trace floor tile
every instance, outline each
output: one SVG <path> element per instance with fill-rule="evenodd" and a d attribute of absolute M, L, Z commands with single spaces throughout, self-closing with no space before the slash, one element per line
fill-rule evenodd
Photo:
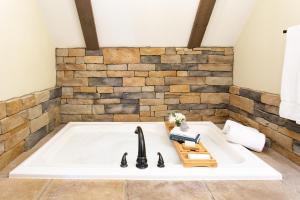
<path fill-rule="evenodd" d="M 125 196 L 125 192 L 124 188 L 125 184 L 123 181 L 95 181 L 73 180 L 53 180 L 49 185 L 46 190 L 41 197 L 42 200 L 48 199 L 63 200 L 91 200 L 95 199 L 96 200 L 123 200 Z"/>
<path fill-rule="evenodd" d="M 204 183 L 198 182 L 182 182 L 160 181 L 129 181 L 127 184 L 127 194 L 129 200 L 197 200 L 212 200 L 212 198 Z"/>
<path fill-rule="evenodd" d="M 7 179 L 0 179 L 0 199 L 7 200 L 33 200 L 38 199 L 38 198 L 46 187 L 48 183 L 49 184 L 50 180 L 35 180 L 29 179 L 25 180 L 17 179 L 9 179 L 5 178 Z"/>
<path fill-rule="evenodd" d="M 272 200 L 297 200 L 290 197 L 294 195 L 288 195 L 288 192 L 282 181 L 220 181 L 216 182 L 206 182 L 207 187 L 211 192 L 215 200 Z"/>

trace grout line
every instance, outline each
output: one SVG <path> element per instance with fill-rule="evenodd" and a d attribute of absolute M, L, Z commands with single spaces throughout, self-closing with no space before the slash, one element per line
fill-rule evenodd
<path fill-rule="evenodd" d="M 205 186 L 209 193 L 212 199 L 212 200 L 216 200 L 214 197 L 214 196 L 206 183 L 204 181 Z"/>
<path fill-rule="evenodd" d="M 40 193 L 37 198 L 37 200 L 41 199 L 41 198 L 45 192 L 49 187 L 53 181 L 53 179 L 50 179 L 48 183 L 43 187 Z"/>

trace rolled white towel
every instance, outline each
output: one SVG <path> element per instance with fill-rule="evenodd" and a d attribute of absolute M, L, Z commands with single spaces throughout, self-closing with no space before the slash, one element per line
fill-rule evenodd
<path fill-rule="evenodd" d="M 225 134 L 228 141 L 235 143 L 240 144 L 250 149 L 258 152 L 262 152 L 263 149 L 265 144 L 266 138 L 264 134 L 260 133 L 257 129 L 251 128 L 230 120 L 227 120 L 223 129 L 223 131 Z"/>

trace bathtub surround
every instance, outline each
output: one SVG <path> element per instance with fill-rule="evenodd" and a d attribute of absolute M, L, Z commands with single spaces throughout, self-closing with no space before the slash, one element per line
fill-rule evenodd
<path fill-rule="evenodd" d="M 279 111 L 280 97 L 279 95 L 256 91 L 244 88 L 241 88 L 233 85 L 230 89 L 230 103 L 228 107 L 229 111 L 230 118 L 257 129 L 264 134 L 273 141 L 272 148 L 296 163 L 300 166 L 300 125 L 295 123 L 297 122 L 286 119 L 279 117 Z"/>
<path fill-rule="evenodd" d="M 57 86 L 62 87 L 61 114 L 62 122 L 77 121 L 165 121 L 170 112 L 177 111 L 186 115 L 188 120 L 199 121 L 203 120 L 218 123 L 224 123 L 228 116 L 227 107 L 229 100 L 229 88 L 232 84 L 233 48 L 194 48 L 193 50 L 184 48 L 104 48 L 97 51 L 88 51 L 78 48 L 76 49 L 57 49 Z"/>
<path fill-rule="evenodd" d="M 61 88 L 57 87 L 58 88 L 52 88 L 20 97 L 0 102 L 0 169 L 4 168 L 5 166 L 23 152 L 31 148 L 41 139 L 50 132 L 58 125 L 60 124 L 60 106 Z"/>

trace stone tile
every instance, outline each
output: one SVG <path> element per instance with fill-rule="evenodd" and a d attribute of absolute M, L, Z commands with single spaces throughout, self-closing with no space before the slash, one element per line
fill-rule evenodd
<path fill-rule="evenodd" d="M 154 85 L 152 86 L 160 85 L 164 85 L 164 78 L 146 78 L 146 85 Z"/>
<path fill-rule="evenodd" d="M 45 126 L 43 127 L 38 130 L 31 133 L 25 140 L 25 150 L 31 149 L 34 146 L 43 138 L 48 134 L 47 127 Z"/>
<path fill-rule="evenodd" d="M 92 114 L 92 109 L 91 105 L 72 105 L 64 104 L 66 105 L 61 105 L 61 113 L 64 114 Z"/>
<path fill-rule="evenodd" d="M 87 64 L 98 64 L 103 63 L 103 56 L 85 56 L 84 58 L 84 62 Z"/>
<path fill-rule="evenodd" d="M 40 105 L 38 105 L 32 108 L 28 109 L 28 119 L 29 119 L 31 120 L 36 118 L 42 115 L 42 106 Z"/>
<path fill-rule="evenodd" d="M 147 71 L 135 71 L 135 76 L 138 77 L 148 77 L 149 76 L 149 72 Z"/>
<path fill-rule="evenodd" d="M 104 200 L 110 199 L 119 200 L 123 200 L 125 196 L 124 185 L 124 181 L 100 181 L 86 180 L 88 181 L 82 180 L 53 180 L 47 188 L 45 192 L 41 196 L 40 200 L 53 199 L 76 200 L 93 200 L 91 199 Z"/>
<path fill-rule="evenodd" d="M 138 48 L 104 48 L 103 51 L 104 59 L 104 63 L 107 64 L 125 64 L 140 63 L 140 53 Z"/>
<path fill-rule="evenodd" d="M 63 123 L 74 122 L 81 121 L 83 120 L 81 116 L 82 115 L 72 115 L 74 114 L 70 115 L 66 115 L 62 114 L 61 117 L 62 124 Z"/>
<path fill-rule="evenodd" d="M 27 123 L 25 124 L 20 126 L 16 128 L 11 131 L 10 131 L 5 135 L 7 135 L 4 142 L 6 151 L 10 149 L 19 143 L 23 140 L 30 134 L 30 130 Z"/>
<path fill-rule="evenodd" d="M 188 75 L 192 77 L 194 76 L 199 77 L 203 77 L 212 76 L 212 72 L 208 71 L 190 71 L 189 70 Z"/>
<path fill-rule="evenodd" d="M 289 199 L 287 195 L 284 190 L 282 182 L 276 181 L 267 181 L 269 182 L 264 181 L 258 182 L 260 181 L 221 181 L 217 182 L 207 182 L 206 184 L 209 189 L 216 200 L 228 200 L 226 199 L 235 200 L 241 199 L 246 200 L 262 200 L 260 199 L 269 200 L 278 200 Z"/>
<path fill-rule="evenodd" d="M 92 111 L 94 115 L 95 114 L 105 114 L 104 105 L 93 105 L 92 109 L 94 110 Z"/>
<path fill-rule="evenodd" d="M 105 113 L 110 114 L 129 114 L 138 113 L 139 111 L 139 107 L 138 105 L 130 104 L 114 104 L 110 105 L 105 105 Z"/>
<path fill-rule="evenodd" d="M 191 88 L 191 92 L 209 93 L 228 93 L 229 89 L 229 86 L 225 86 L 219 85 L 221 86 L 216 86 L 200 85 L 192 85 Z"/>
<path fill-rule="evenodd" d="M 122 86 L 123 82 L 123 79 L 121 78 L 90 78 L 88 79 L 89 81 L 89 86 Z"/>
<path fill-rule="evenodd" d="M 56 56 L 68 56 L 68 50 L 70 49 L 64 48 L 57 48 L 56 51 Z"/>
<path fill-rule="evenodd" d="M 1 120 L 1 125 L 2 133 L 5 133 L 23 124 L 27 122 L 26 117 L 27 117 L 27 113 L 24 117 L 24 113 L 18 113 L 18 114 L 10 116 L 10 117 L 5 118 Z"/>
<path fill-rule="evenodd" d="M 32 107 L 36 105 L 36 100 L 34 95 L 30 94 L 31 95 L 27 95 L 23 97 L 21 97 L 22 105 L 22 107 L 24 110 Z M 1 120 L 1 116 L 0 118 Z M 1 104 L 0 106 L 1 107 Z M 1 111 L 1 108 L 0 109 Z"/>
<path fill-rule="evenodd" d="M 182 77 L 180 76 L 184 77 L 188 76 L 188 72 L 186 71 L 177 71 L 177 76 Z"/>
<path fill-rule="evenodd" d="M 49 184 L 50 180 L 33 180 L 27 179 L 29 180 L 19 179 L 0 179 L 0 199 L 15 200 L 21 200 L 19 199 L 25 200 L 29 200 L 38 199 L 40 195 L 46 187 Z"/>
<path fill-rule="evenodd" d="M 199 64 L 198 66 L 198 70 L 211 71 L 232 71 L 233 68 L 231 64 Z"/>
<path fill-rule="evenodd" d="M 128 66 L 128 70 L 141 71 L 151 71 L 155 70 L 155 65 L 153 64 L 129 64 Z"/>
<path fill-rule="evenodd" d="M 75 64 L 76 62 L 76 57 L 64 57 L 64 59 L 63 59 L 65 64 Z"/>
<path fill-rule="evenodd" d="M 0 170 L 4 168 L 6 166 L 18 156 L 24 151 L 24 142 L 21 142 L 15 146 L 11 149 L 2 154 L 0 158 Z"/>
<path fill-rule="evenodd" d="M 97 71 L 98 70 L 105 70 L 109 67 L 103 64 L 87 64 L 86 67 L 87 70 Z"/>
<path fill-rule="evenodd" d="M 41 128 L 45 126 L 49 123 L 49 118 L 48 113 L 44 113 L 44 114 L 37 118 L 30 121 L 30 129 L 32 133 L 35 132 Z"/>
<path fill-rule="evenodd" d="M 76 78 L 82 78 L 97 77 L 107 77 L 107 72 L 105 71 L 75 71 L 74 76 Z"/>
<path fill-rule="evenodd" d="M 275 94 L 266 93 L 262 93 L 261 98 L 261 102 L 269 105 L 278 106 L 280 105 L 280 96 Z"/>
<path fill-rule="evenodd" d="M 176 77 L 177 75 L 176 71 L 150 71 L 149 73 L 149 77 Z"/>
<path fill-rule="evenodd" d="M 123 86 L 145 86 L 145 78 L 141 77 L 134 77 L 130 78 L 123 78 Z"/>
<path fill-rule="evenodd" d="M 141 56 L 141 63 L 146 64 L 156 64 L 161 63 L 161 57 L 159 56 Z"/>
<path fill-rule="evenodd" d="M 181 59 L 180 55 L 162 55 L 161 58 L 161 63 L 181 63 Z"/>
<path fill-rule="evenodd" d="M 6 115 L 9 116 L 10 116 L 19 112 L 22 110 L 22 102 L 18 97 L 17 99 L 13 99 L 6 102 Z"/>
<path fill-rule="evenodd" d="M 199 104 L 200 102 L 200 96 L 194 96 L 187 95 L 183 96 L 180 96 L 180 103 L 185 104 L 193 104 L 191 103 Z"/>
<path fill-rule="evenodd" d="M 125 93 L 122 95 L 122 99 L 150 99 L 155 98 L 155 93 L 153 92 L 139 92 L 135 93 Z"/>
<path fill-rule="evenodd" d="M 203 85 L 204 83 L 204 78 L 202 77 L 166 77 L 165 80 L 165 85 Z"/>
<path fill-rule="evenodd" d="M 155 92 L 169 92 L 170 90 L 170 86 L 155 86 Z"/>
<path fill-rule="evenodd" d="M 140 51 L 141 55 L 160 55 L 165 54 L 165 48 L 140 48 Z"/>
<path fill-rule="evenodd" d="M 50 98 L 50 94 L 49 90 L 45 90 L 43 91 L 42 91 L 34 93 L 36 101 L 36 104 L 40 104 L 41 103 L 49 100 Z"/>
<path fill-rule="evenodd" d="M 120 104 L 121 102 L 121 100 L 119 99 L 98 99 L 100 100 L 95 100 L 95 103 L 93 104 Z"/>
<path fill-rule="evenodd" d="M 140 105 L 143 105 L 141 106 L 146 105 L 160 105 L 164 103 L 164 100 L 162 99 L 140 99 Z"/>
<path fill-rule="evenodd" d="M 75 70 L 77 71 L 82 70 L 86 70 L 86 65 L 84 64 L 58 64 L 57 66 L 57 70 L 64 70 L 66 71 L 71 70 Z"/>
<path fill-rule="evenodd" d="M 113 93 L 113 87 L 97 87 L 97 92 L 100 93 Z"/>
<path fill-rule="evenodd" d="M 232 85 L 232 81 L 233 81 L 232 77 L 206 77 L 205 82 L 206 84 L 211 85 Z"/>
<path fill-rule="evenodd" d="M 94 100 L 90 99 L 68 99 L 67 102 L 67 104 L 80 105 L 90 105 L 94 104 Z"/>
<path fill-rule="evenodd" d="M 198 182 L 186 182 L 156 181 L 129 181 L 127 185 L 127 191 L 128 199 L 137 200 L 141 199 L 146 200 L 151 200 L 155 199 L 164 200 L 180 200 L 184 199 L 193 200 L 211 200 L 213 199 L 206 187 L 204 183 Z"/>
<path fill-rule="evenodd" d="M 115 87 L 114 88 L 113 87 L 114 93 L 123 93 L 127 92 L 125 93 L 137 92 L 141 92 L 141 87 Z"/>
<path fill-rule="evenodd" d="M 183 63 L 207 63 L 207 55 L 200 55 L 194 54 L 196 55 L 181 55 L 182 64 Z"/>
<path fill-rule="evenodd" d="M 4 102 L 0 102 L 0 119 L 2 119 L 6 117 L 6 103 Z"/>
<path fill-rule="evenodd" d="M 139 121 L 139 116 L 140 118 L 139 114 L 115 114 L 113 118 L 113 121 L 118 122 L 135 122 Z"/>
<path fill-rule="evenodd" d="M 113 115 L 107 114 L 103 115 L 83 115 L 81 116 L 82 120 L 79 121 L 95 122 L 96 121 L 111 122 L 113 121 Z"/>
<path fill-rule="evenodd" d="M 153 92 L 154 90 L 154 86 L 144 86 L 146 87 L 142 87 L 142 92 Z"/>
<path fill-rule="evenodd" d="M 232 94 L 239 95 L 240 89 L 240 87 L 236 86 L 231 86 L 229 90 L 229 93 Z"/>
<path fill-rule="evenodd" d="M 84 64 L 85 63 L 83 55 L 82 57 L 75 57 L 75 63 L 78 64 Z"/>
<path fill-rule="evenodd" d="M 96 93 L 88 93 L 82 92 L 80 93 L 74 93 L 74 98 L 79 99 L 98 99 L 100 98 L 100 94 Z"/>
<path fill-rule="evenodd" d="M 96 93 L 96 89 L 98 88 L 95 87 L 73 87 L 73 92 L 76 93 Z"/>
<path fill-rule="evenodd" d="M 86 50 L 86 56 L 102 56 L 103 54 L 102 49 L 98 49 L 100 50 Z"/>
<path fill-rule="evenodd" d="M 158 105 L 154 106 L 151 106 L 151 111 L 166 111 L 168 106 L 166 105 Z"/>
<path fill-rule="evenodd" d="M 253 113 L 254 111 L 254 101 L 247 98 L 235 95 L 230 95 L 230 104 L 239 108 L 250 113 Z"/>
<path fill-rule="evenodd" d="M 132 71 L 107 71 L 107 76 L 110 77 L 134 77 L 134 72 Z"/>
<path fill-rule="evenodd" d="M 125 64 L 121 64 L 117 65 L 107 65 L 107 70 L 114 71 L 114 70 L 121 71 L 126 71 L 127 69 L 127 65 Z"/>
<path fill-rule="evenodd" d="M 219 104 L 223 103 L 228 104 L 229 102 L 229 94 L 227 93 L 202 93 L 201 96 L 201 103 L 215 104 Z"/>
<path fill-rule="evenodd" d="M 228 56 L 216 55 L 209 55 L 208 58 L 208 62 L 210 63 L 214 63 L 219 64 L 217 63 L 224 64 L 233 64 L 233 57 L 232 55 Z"/>
<path fill-rule="evenodd" d="M 140 121 L 143 122 L 161 122 L 165 121 L 164 117 L 160 117 L 154 116 L 156 117 L 140 117 Z"/>
<path fill-rule="evenodd" d="M 68 56 L 85 56 L 85 49 L 81 48 L 74 48 L 72 49 L 68 49 L 69 53 Z"/>
<path fill-rule="evenodd" d="M 171 55 L 176 54 L 176 48 L 166 48 L 166 53 L 164 54 Z"/>
<path fill-rule="evenodd" d="M 170 92 L 179 93 L 191 92 L 190 91 L 190 86 L 188 85 L 170 85 Z"/>
<path fill-rule="evenodd" d="M 244 88 L 240 88 L 239 93 L 239 95 L 247 98 L 250 99 L 260 102 L 261 98 L 261 93 L 253 90 Z"/>

